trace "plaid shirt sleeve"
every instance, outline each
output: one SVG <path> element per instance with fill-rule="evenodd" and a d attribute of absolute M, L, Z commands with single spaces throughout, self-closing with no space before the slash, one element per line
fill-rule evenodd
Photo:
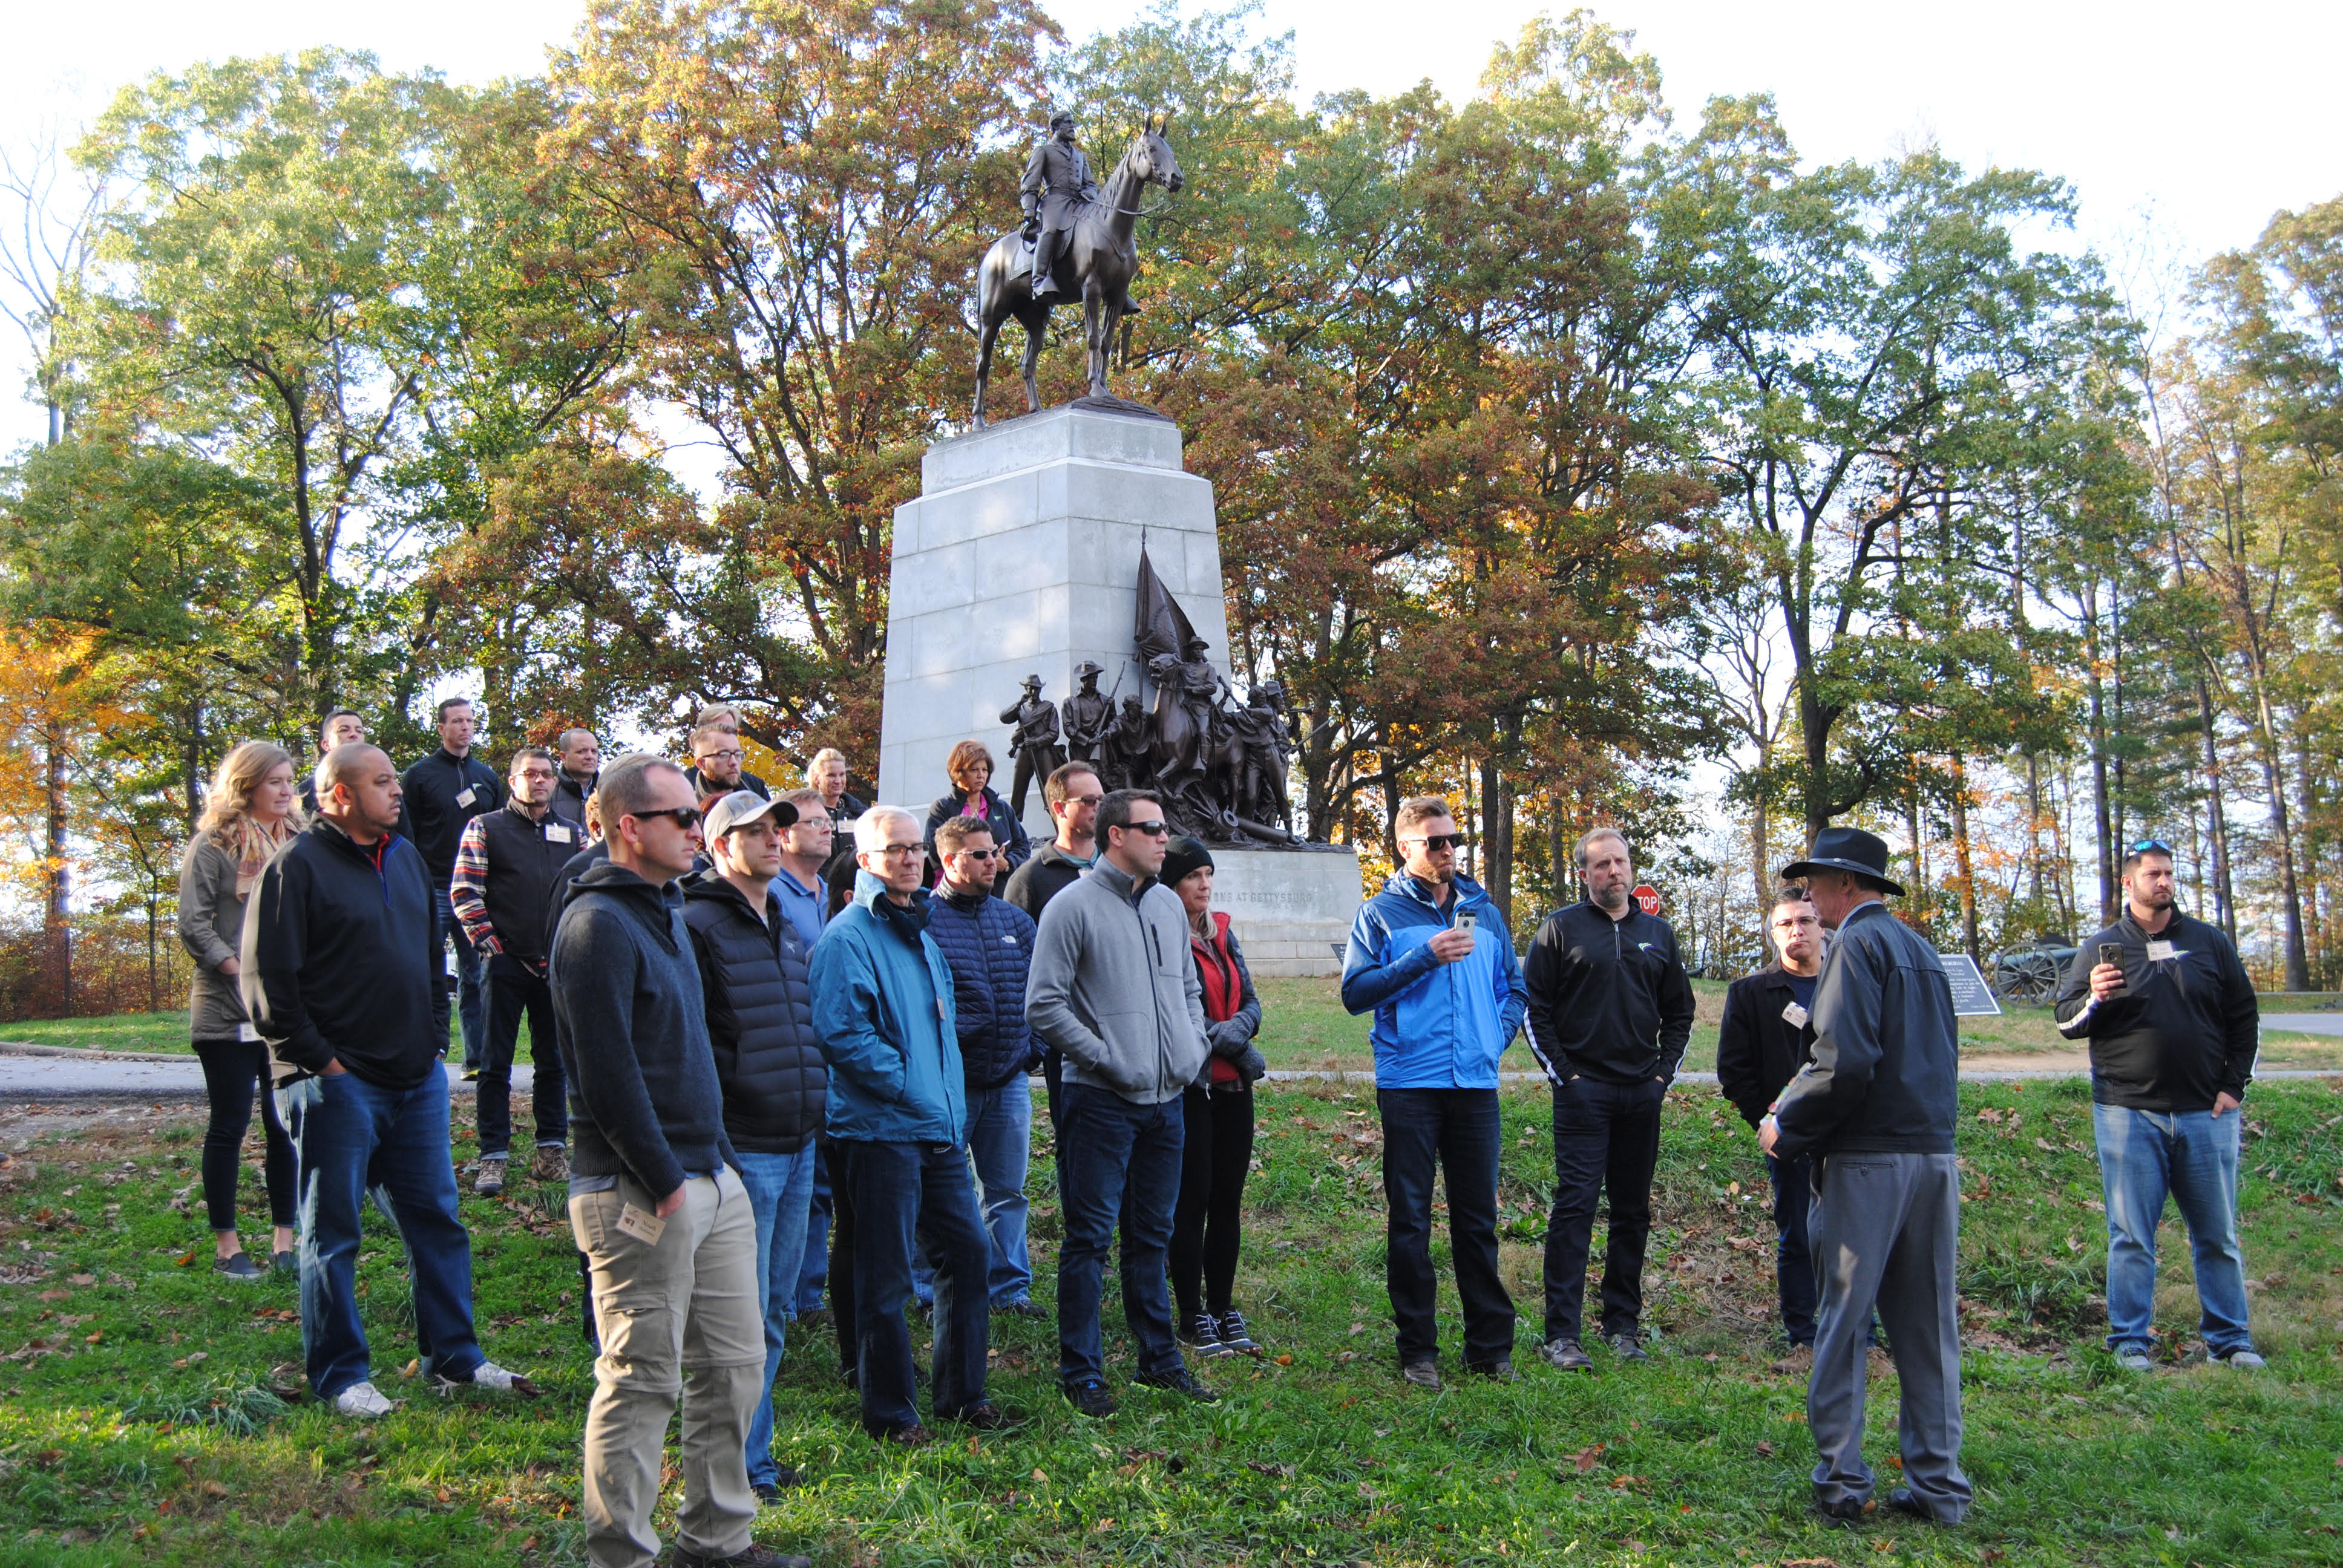
<path fill-rule="evenodd" d="M 450 901 L 455 914 L 476 950 L 487 955 L 502 950 L 488 917 L 485 897 L 485 880 L 488 870 L 484 816 L 476 816 L 467 822 L 460 837 L 450 889 Z"/>

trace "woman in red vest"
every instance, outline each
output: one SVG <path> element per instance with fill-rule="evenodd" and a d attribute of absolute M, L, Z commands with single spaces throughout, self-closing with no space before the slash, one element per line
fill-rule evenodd
<path fill-rule="evenodd" d="M 1184 1132 L 1182 1177 L 1170 1249 L 1170 1271 L 1182 1337 L 1202 1358 L 1234 1352 L 1262 1353 L 1230 1299 L 1240 1245 L 1242 1198 L 1252 1149 L 1254 1124 L 1252 1084 L 1265 1074 L 1266 1062 L 1253 1042 L 1262 1016 L 1260 1002 L 1227 915 L 1210 910 L 1215 866 L 1207 849 L 1193 838 L 1174 839 L 1163 862 L 1160 879 L 1180 895 L 1191 921 L 1192 955 L 1200 979 L 1211 1050 L 1203 1070 L 1183 1094 Z"/>

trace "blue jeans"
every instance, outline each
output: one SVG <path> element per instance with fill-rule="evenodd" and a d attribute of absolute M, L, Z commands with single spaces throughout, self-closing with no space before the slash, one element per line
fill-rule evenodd
<path fill-rule="evenodd" d="M 2241 1110 L 2215 1117 L 2208 1111 L 2158 1113 L 2094 1103 L 2093 1124 L 2101 1165 L 2109 1240 L 2106 1282 L 2111 1350 L 2147 1349 L 2152 1322 L 2157 1267 L 2157 1231 L 2167 1193 L 2175 1200 L 2188 1230 L 2201 1312 L 2200 1328 L 2210 1352 L 2218 1357 L 2251 1347 L 2242 1254 L 2237 1238 L 2237 1199 Z"/>
<path fill-rule="evenodd" d="M 1453 1258 L 1464 1328 L 1463 1359 L 1472 1366 L 1510 1361 L 1515 1334 L 1515 1310 L 1501 1277 L 1496 1235 L 1497 1185 L 1502 1130 L 1497 1091 L 1493 1089 L 1393 1088 L 1376 1091 L 1384 1141 L 1383 1170 L 1388 1211 L 1386 1261 L 1387 1287 L 1397 1332 L 1397 1351 L 1402 1365 L 1438 1357 L 1439 1337 L 1435 1313 L 1437 1277 L 1431 1252 L 1434 1176 L 1444 1171 Z"/>
<path fill-rule="evenodd" d="M 773 1429 L 771 1390 L 782 1363 L 791 1292 L 798 1279 L 805 1243 L 815 1159 L 811 1140 L 796 1153 L 782 1154 L 738 1151 L 739 1169 L 750 1201 L 756 1229 L 758 1288 L 766 1356 L 764 1375 L 747 1441 L 748 1479 L 752 1485 L 776 1483 L 779 1471 L 771 1453 Z"/>
<path fill-rule="evenodd" d="M 441 949 L 452 939 L 457 955 L 456 1010 L 459 1019 L 463 1045 L 463 1062 L 466 1071 L 476 1072 L 481 1068 L 487 1050 L 487 985 L 484 961 L 454 913 L 447 886 L 443 882 L 433 892 Z M 438 1022 L 443 1032 L 446 1026 L 444 976 L 440 978 L 441 1008 Z"/>
<path fill-rule="evenodd" d="M 1157 1105 L 1133 1104 L 1107 1090 L 1069 1081 L 1062 1088 L 1060 1157 L 1064 1172 L 1063 1239 L 1060 1254 L 1057 1302 L 1061 1382 L 1103 1376 L 1101 1311 L 1103 1267 L 1120 1218 L 1121 1223 L 1121 1275 L 1122 1303 L 1142 1375 L 1168 1372 L 1185 1365 L 1173 1336 L 1168 1290 L 1167 1257 L 1181 1178 L 1185 1119 L 1179 1097 Z"/>
<path fill-rule="evenodd" d="M 518 960 L 498 952 L 486 960 L 488 988 L 487 1044 L 483 1060 L 478 1064 L 477 1121 L 479 1150 L 483 1158 L 508 1154 L 510 1142 L 510 1084 L 520 1022 L 525 1014 L 530 1029 L 534 1074 L 532 1093 L 537 1146 L 559 1148 L 566 1144 L 568 1120 L 565 1076 L 556 1041 L 548 980 Z"/>
<path fill-rule="evenodd" d="M 1028 1080 L 1021 1074 L 991 1090 L 970 1090 L 967 1101 L 967 1140 L 990 1248 L 988 1291 L 990 1303 L 1001 1305 L 1029 1300 L 1031 1277 L 1027 1241 L 1029 1206 L 1025 1187 L 1029 1160 L 1031 1109 Z M 932 1301 L 933 1269 L 922 1255 L 915 1264 L 915 1292 L 922 1302 Z"/>
<path fill-rule="evenodd" d="M 857 1378 L 864 1428 L 877 1437 L 920 1423 L 906 1309 L 911 1294 L 911 1260 L 915 1245 L 923 1244 L 939 1263 L 932 1382 L 936 1416 L 951 1420 L 984 1400 L 990 1309 L 981 1287 L 989 1255 L 968 1175 L 966 1150 L 959 1145 L 841 1141 L 832 1145 L 840 1183 L 852 1208 Z"/>
<path fill-rule="evenodd" d="M 815 1149 L 813 1180 L 800 1271 L 795 1286 L 789 1312 L 795 1318 L 821 1310 L 830 1271 L 830 1238 L 833 1209 L 830 1152 L 818 1142 Z"/>
<path fill-rule="evenodd" d="M 370 1184 L 387 1190 L 407 1251 L 422 1372 L 464 1382 L 484 1359 L 473 1325 L 469 1236 L 458 1216 L 458 1194 L 449 1145 L 449 1098 L 447 1080 L 437 1065 L 420 1086 L 402 1091 L 379 1088 L 350 1073 L 299 1080 L 277 1091 L 279 1112 L 297 1150 L 300 1200 L 299 1275 L 302 1337 L 307 1378 L 315 1396 L 328 1402 L 348 1387 L 370 1380 L 368 1348 L 355 1292 L 361 1204 Z"/>

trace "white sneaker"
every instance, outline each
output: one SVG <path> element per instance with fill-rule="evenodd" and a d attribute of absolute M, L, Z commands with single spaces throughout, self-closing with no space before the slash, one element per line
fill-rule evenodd
<path fill-rule="evenodd" d="M 339 1413 L 360 1419 L 370 1419 L 388 1414 L 397 1408 L 395 1402 L 387 1398 L 369 1382 L 363 1382 L 346 1389 L 335 1397 L 334 1405 Z"/>
<path fill-rule="evenodd" d="M 2241 1371 L 2256 1371 L 2263 1369 L 2267 1363 L 2262 1356 L 2249 1350 L 2237 1350 L 2227 1355 L 2212 1358 L 2219 1364 Z"/>
<path fill-rule="evenodd" d="M 491 1362 L 484 1361 L 474 1371 L 469 1380 L 469 1386 L 501 1393 L 519 1392 L 532 1394 L 538 1392 L 535 1384 L 527 1377 L 506 1369 Z"/>

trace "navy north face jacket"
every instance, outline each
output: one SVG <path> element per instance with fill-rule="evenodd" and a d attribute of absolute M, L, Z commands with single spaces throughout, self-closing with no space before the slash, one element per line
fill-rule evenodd
<path fill-rule="evenodd" d="M 993 1089 L 1035 1069 L 1041 1054 L 1026 1021 L 1024 1006 L 1036 930 L 1032 918 L 998 897 L 939 894 L 930 900 L 928 932 L 943 952 L 952 974 L 957 1013 L 957 1033 L 967 1086 L 971 1092 Z"/>

